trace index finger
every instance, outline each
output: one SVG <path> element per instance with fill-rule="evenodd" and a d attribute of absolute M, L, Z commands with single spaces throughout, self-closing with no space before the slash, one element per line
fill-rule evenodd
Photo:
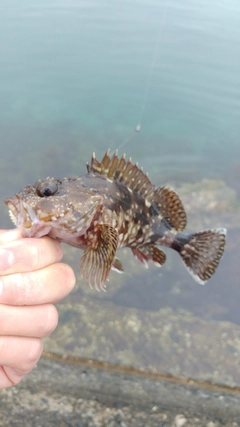
<path fill-rule="evenodd" d="M 3 245 L 8 243 L 12 241 L 20 239 L 22 237 L 22 233 L 21 229 L 17 228 L 14 229 L 0 230 L 0 245 Z"/>
<path fill-rule="evenodd" d="M 18 240 L 11 241 L 10 243 L 0 246 L 0 276 L 16 273 L 28 272 L 41 269 L 53 263 L 58 262 L 62 259 L 63 252 L 59 242 L 56 241 L 48 237 L 43 237 L 41 238 L 21 238 Z"/>

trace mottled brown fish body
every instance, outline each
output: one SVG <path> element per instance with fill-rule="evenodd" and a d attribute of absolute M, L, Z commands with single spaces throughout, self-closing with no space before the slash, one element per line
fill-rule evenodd
<path fill-rule="evenodd" d="M 124 246 L 131 248 L 136 258 L 146 266 L 149 260 L 160 266 L 165 262 L 166 257 L 159 245 L 171 247 L 179 253 L 185 265 L 195 280 L 202 284 L 214 273 L 224 250 L 226 230 L 222 228 L 186 235 L 182 233 L 187 223 L 186 215 L 181 201 L 172 188 L 166 187 L 155 188 L 146 174 L 129 160 L 125 161 L 125 156 L 119 159 L 116 152 L 111 158 L 108 151 L 99 163 L 93 154 L 91 164 L 87 165 L 88 175 L 60 179 L 48 178 L 24 189 L 18 194 L 4 201 L 10 209 L 10 215 L 16 226 L 21 228 L 26 237 L 39 237 L 46 235 L 84 250 L 80 265 L 82 274 L 91 286 L 104 289 L 111 268 L 120 272 L 124 270 L 120 260 L 116 258 L 116 250 Z"/>

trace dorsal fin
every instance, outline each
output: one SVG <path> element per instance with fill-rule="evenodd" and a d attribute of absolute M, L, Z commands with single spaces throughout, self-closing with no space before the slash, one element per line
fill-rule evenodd
<path fill-rule="evenodd" d="M 172 226 L 178 231 L 183 231 L 185 228 L 187 223 L 187 219 L 185 211 L 181 201 L 179 197 L 175 191 L 171 187 L 163 186 L 158 188 L 153 192 L 148 200 L 153 204 L 155 204 L 163 217 L 167 219 Z"/>
<path fill-rule="evenodd" d="M 137 192 L 143 196 L 147 197 L 151 192 L 151 195 L 154 190 L 154 188 L 146 173 L 144 174 L 143 170 L 138 167 L 138 164 L 132 165 L 131 157 L 127 162 L 124 154 L 119 160 L 117 150 L 111 159 L 109 155 L 110 150 L 108 150 L 101 161 L 100 163 L 96 158 L 94 152 L 91 161 L 91 165 L 87 165 L 88 172 L 98 173 L 105 176 L 110 179 L 116 180 L 123 183 L 130 189 Z"/>

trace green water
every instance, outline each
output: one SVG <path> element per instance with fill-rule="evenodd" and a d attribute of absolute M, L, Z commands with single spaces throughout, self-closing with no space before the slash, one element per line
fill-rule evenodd
<path fill-rule="evenodd" d="M 94 148 L 100 155 L 109 147 L 115 149 L 131 136 L 144 108 L 141 132 L 121 149 L 148 169 L 153 171 L 187 168 L 194 165 L 201 176 L 222 176 L 239 156 L 240 113 L 240 6 L 237 0 L 217 2 L 187 1 L 182 2 L 170 0 L 156 1 L 40 1 L 9 1 L 0 3 L 1 51 L 0 86 L 1 90 L 0 111 L 1 142 L 8 154 L 8 148 L 18 147 L 20 159 L 11 158 L 12 170 L 17 171 L 35 157 L 44 156 L 49 144 L 58 148 L 71 142 L 71 157 L 56 167 L 59 174 L 72 172 L 72 159 L 77 157 L 79 166 L 74 164 L 75 174 L 80 170 Z M 144 97 L 150 74 L 151 78 L 146 103 Z M 30 176 L 36 179 L 36 168 Z M 39 166 L 38 174 L 45 173 Z M 13 184 L 10 190 L 19 188 Z"/>
<path fill-rule="evenodd" d="M 48 175 L 61 177 L 85 173 L 85 165 L 94 150 L 100 158 L 107 148 L 124 152 L 147 171 L 154 182 L 159 185 L 169 182 L 185 194 L 187 184 L 197 185 L 188 189 L 193 198 L 187 205 L 190 213 L 190 225 L 203 227 L 226 226 L 230 228 L 228 248 L 217 273 L 207 287 L 198 287 L 187 274 L 176 256 L 169 254 L 169 266 L 161 269 L 140 270 L 141 266 L 124 253 L 126 276 L 111 276 L 112 287 L 105 296 L 88 291 L 87 285 L 79 280 L 74 296 L 66 300 L 57 334 L 46 344 L 50 350 L 73 353 L 77 355 L 110 360 L 114 362 L 134 364 L 136 355 L 136 365 L 231 383 L 238 365 L 224 366 L 225 373 L 219 378 L 206 368 L 212 353 L 207 351 L 206 362 L 201 362 L 203 356 L 194 348 L 194 361 L 185 366 L 174 344 L 174 338 L 163 345 L 174 359 L 168 368 L 150 339 L 147 354 L 138 360 L 137 356 L 146 346 L 146 338 L 139 333 L 139 341 L 133 349 L 130 345 L 132 337 L 125 336 L 120 321 L 119 334 L 109 356 L 101 351 L 98 333 L 91 337 L 91 346 L 86 336 L 84 343 L 77 343 L 82 318 L 81 297 L 88 309 L 84 319 L 95 319 L 97 307 L 102 314 L 101 321 L 107 329 L 101 333 L 107 349 L 114 330 L 108 333 L 108 311 L 112 321 L 134 315 L 139 321 L 149 314 L 145 323 L 149 329 L 169 315 L 169 325 L 183 321 L 181 316 L 192 316 L 198 322 L 204 321 L 200 335 L 204 338 L 209 328 L 215 337 L 230 323 L 228 341 L 238 355 L 238 343 L 232 344 L 233 335 L 240 341 L 240 316 L 238 307 L 240 298 L 239 243 L 240 147 L 240 4 L 238 0 L 207 1 L 193 0 L 94 0 L 43 0 L 39 2 L 27 0 L 2 0 L 0 4 L 0 144 L 1 199 L 14 193 L 26 185 Z M 221 189 L 212 192 L 212 199 L 219 202 L 214 212 L 203 211 L 194 215 L 194 198 L 205 197 L 199 192 L 209 191 L 209 183 L 201 184 L 201 179 L 216 180 Z M 69 252 L 66 248 L 66 258 L 78 272 L 79 251 Z M 68 333 L 74 337 L 75 343 L 59 342 L 62 328 L 72 325 Z M 1 227 L 10 227 L 7 210 L 1 206 Z M 218 366 L 218 357 L 226 342 L 214 354 Z M 74 333 L 72 327 L 73 317 L 79 325 Z M 220 201 L 226 197 L 230 197 L 223 208 Z M 141 132 L 134 131 L 136 124 L 141 124 Z M 193 320 L 192 334 L 198 329 Z M 182 325 L 172 335 L 177 337 Z M 221 364 L 219 356 L 219 370 L 223 369 Z M 195 363 L 200 371 L 194 370 Z"/>

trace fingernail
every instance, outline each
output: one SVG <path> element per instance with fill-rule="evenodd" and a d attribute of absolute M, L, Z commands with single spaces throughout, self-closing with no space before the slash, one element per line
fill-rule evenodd
<path fill-rule="evenodd" d="M 0 271 L 4 271 L 9 269 L 12 265 L 13 264 L 14 256 L 12 251 L 0 248 Z"/>

